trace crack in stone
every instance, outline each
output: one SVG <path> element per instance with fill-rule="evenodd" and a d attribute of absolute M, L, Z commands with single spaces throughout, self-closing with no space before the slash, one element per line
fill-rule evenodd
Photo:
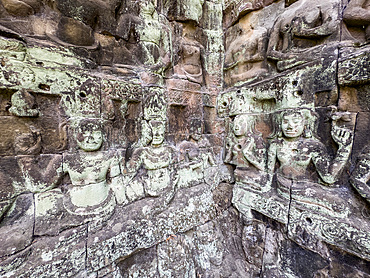
<path fill-rule="evenodd" d="M 88 233 L 89 235 L 88 223 L 86 223 L 86 231 L 85 246 L 85 271 L 87 274 L 88 270 Z"/>
<path fill-rule="evenodd" d="M 264 266 L 264 258 L 266 247 L 267 231 L 268 228 L 266 224 L 265 228 L 264 239 L 264 243 L 262 255 L 262 260 L 261 269 L 259 275 L 259 277 L 263 277 L 262 274 L 263 276 Z M 263 223 L 265 224 L 264 221 Z"/>
<path fill-rule="evenodd" d="M 294 182 L 292 180 L 291 183 L 289 190 L 289 196 L 288 213 L 287 215 L 288 217 L 287 221 L 286 234 L 289 239 L 289 233 L 290 219 L 291 215 L 290 210 L 291 210 L 292 194 L 292 187 Z"/>

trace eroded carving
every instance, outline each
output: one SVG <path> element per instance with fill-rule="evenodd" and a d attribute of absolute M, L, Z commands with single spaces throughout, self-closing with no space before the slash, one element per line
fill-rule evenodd
<path fill-rule="evenodd" d="M 107 180 L 108 174 L 112 184 L 116 182 L 117 178 L 120 173 L 120 169 L 118 159 L 114 153 L 99 151 L 103 143 L 103 139 L 102 128 L 96 120 L 83 119 L 78 121 L 75 127 L 74 134 L 77 144 L 80 149 L 77 153 L 67 153 L 63 155 L 63 169 L 64 173 L 68 174 L 72 183 L 66 187 L 66 197 L 64 201 L 65 208 L 72 214 L 93 214 L 105 208 L 109 213 L 114 208 L 115 200 L 113 193 Z"/>
<path fill-rule="evenodd" d="M 366 130 L 368 123 L 367 90 L 368 46 L 363 44 L 368 25 L 362 13 L 349 10 L 356 5 L 368 11 L 368 1 L 351 0 L 345 11 L 344 20 L 350 32 L 357 31 L 362 35 L 349 42 L 337 36 L 339 8 L 346 1 L 286 0 L 286 11 L 271 30 L 275 17 L 283 10 L 284 1 L 278 1 L 265 9 L 273 0 L 208 1 L 198 0 L 156 1 L 82 0 L 74 1 L 2 0 L 0 6 L 0 30 L 1 73 L 0 111 L 2 128 L 0 170 L 0 276 L 32 277 L 67 276 L 107 277 L 124 275 L 157 276 L 185 275 L 212 276 L 284 275 L 302 277 L 308 276 L 298 272 L 297 256 L 305 261 L 308 249 L 327 263 L 324 270 L 309 275 L 338 276 L 337 251 L 331 252 L 331 244 L 341 249 L 339 257 L 354 255 L 369 261 L 368 205 L 349 190 L 345 164 L 349 158 L 353 134 L 349 125 L 340 125 L 345 113 L 332 115 L 332 126 L 323 118 L 327 105 L 337 104 L 336 97 L 345 95 L 342 85 L 351 86 L 351 94 L 359 93 L 359 108 L 338 106 L 343 110 L 360 111 L 356 124 L 356 145 L 353 150 L 352 163 L 359 149 L 367 143 Z M 367 147 L 353 170 L 351 182 L 368 203 L 369 161 Z M 266 38 L 272 32 L 269 59 L 276 62 L 279 71 L 306 64 L 298 70 L 278 74 L 266 71 L 274 68 L 266 63 Z M 303 107 L 320 112 L 320 139 L 316 138 L 311 112 Z M 267 151 L 266 138 L 275 125 L 276 135 Z M 218 165 L 223 153 L 222 142 L 226 138 L 225 165 Z M 146 257 L 140 251 L 149 247 L 157 255 Z M 216 114 L 215 101 L 218 95 L 218 115 L 226 118 L 224 126 Z M 237 85 L 223 93 L 222 75 L 227 86 Z M 247 219 L 243 234 L 240 214 Z M 278 111 L 278 120 L 274 123 L 269 120 Z M 353 269 L 367 266 L 361 261 Z M 292 240 L 302 247 L 291 248 Z M 72 125 L 67 133 L 64 121 Z M 243 255 L 241 240 L 247 245 Z M 245 15 L 256 8 L 262 11 Z M 188 238 L 190 249 L 182 240 Z M 11 100 L 12 95 L 24 101 Z M 183 26 L 182 35 L 176 26 Z M 357 15 L 364 19 L 349 19 Z M 258 218 L 258 225 L 250 224 Z"/>
<path fill-rule="evenodd" d="M 227 27 L 231 26 L 233 24 L 244 15 L 251 12 L 252 11 L 261 9 L 273 3 L 275 1 L 273 0 L 244 0 L 240 1 L 226 1 L 225 4 L 226 9 L 224 9 L 224 26 Z"/>
<path fill-rule="evenodd" d="M 253 189 L 263 191 L 267 191 L 271 188 L 265 185 L 267 181 L 265 172 L 266 162 L 266 152 L 265 143 L 262 137 L 262 134 L 257 131 L 255 127 L 256 121 L 256 116 L 244 114 L 236 116 L 232 125 L 232 132 L 227 139 L 224 162 L 236 165 L 236 169 L 234 171 L 234 177 L 236 182 Z"/>
<path fill-rule="evenodd" d="M 350 30 L 352 36 L 361 42 L 368 41 L 370 40 L 370 27 L 369 29 L 370 21 L 370 1 L 366 0 L 351 0 L 348 4 L 344 11 L 343 15 L 343 19 L 348 27 L 354 27 L 354 30 Z"/>
<path fill-rule="evenodd" d="M 158 75 L 163 76 L 165 70 L 170 66 L 172 58 L 172 52 L 170 48 L 171 40 L 171 33 L 166 20 L 163 15 L 160 15 L 157 11 L 154 2 L 151 0 L 143 0 L 139 2 L 141 24 L 136 26 L 136 31 L 139 35 L 142 54 L 141 58 L 143 65 L 148 66 L 151 72 Z M 146 83 L 156 83 L 157 80 L 142 75 Z"/>
<path fill-rule="evenodd" d="M 338 39 L 339 21 L 339 4 L 337 0 L 332 0 L 323 2 L 318 0 L 310 1 L 304 0 L 296 2 L 287 8 L 285 12 L 280 15 L 275 23 L 271 33 L 267 53 L 268 58 L 277 62 L 277 70 L 282 71 L 307 62 L 312 61 L 322 56 L 323 47 L 326 47 L 325 43 Z"/>
<path fill-rule="evenodd" d="M 370 187 L 368 183 L 370 179 L 370 145 L 369 145 L 364 148 L 362 152 L 358 158 L 358 161 L 354 170 L 352 173 L 351 178 L 351 183 L 361 196 L 367 200 L 367 202 L 370 202 Z"/>
<path fill-rule="evenodd" d="M 204 145 L 206 140 L 199 138 L 194 135 L 195 139 L 190 138 L 190 140 L 181 142 L 178 146 L 179 154 L 179 168 L 178 172 L 179 178 L 178 187 L 182 188 L 196 185 L 204 182 L 208 184 L 212 187 L 214 187 L 214 184 L 219 182 L 219 176 L 218 169 L 213 153 L 205 148 Z"/>
<path fill-rule="evenodd" d="M 165 1 L 164 4 L 164 9 L 167 13 L 167 15 L 170 20 L 185 21 L 193 21 L 199 24 L 203 13 L 203 8 L 204 0 L 186 0 L 184 1 Z"/>
<path fill-rule="evenodd" d="M 196 39 L 197 35 L 197 31 L 196 26 L 190 23 L 187 24 L 183 23 L 182 26 L 182 37 L 175 43 L 178 47 L 178 51 L 175 56 L 178 60 L 174 62 L 174 77 L 188 80 L 196 83 L 203 84 L 203 79 L 202 62 L 201 58 L 203 55 L 204 49 L 202 45 Z"/>
<path fill-rule="evenodd" d="M 251 13 L 246 16 L 242 19 L 239 22 L 233 29 L 234 34 L 231 37 L 235 38 L 226 47 L 224 71 L 225 71 L 225 83 L 228 85 L 232 85 L 255 77 L 267 72 L 266 66 L 264 62 L 266 53 L 267 37 L 267 29 L 263 27 L 258 27 L 256 17 L 258 16 Z"/>
<path fill-rule="evenodd" d="M 311 110 L 288 110 L 281 112 L 278 129 L 275 139 L 271 143 L 268 152 L 268 164 L 267 168 L 272 176 L 276 162 L 279 162 L 279 166 L 276 171 L 277 183 L 277 190 L 280 195 L 286 198 L 292 198 L 303 203 L 307 203 L 310 206 L 317 206 L 330 214 L 330 211 L 341 214 L 347 209 L 346 205 L 337 197 L 334 190 L 317 182 L 316 172 L 323 183 L 327 185 L 332 185 L 336 182 L 344 167 L 349 157 L 353 140 L 352 131 L 346 128 L 338 126 L 335 119 L 333 121 L 331 134 L 333 139 L 338 145 L 338 149 L 334 160 L 329 156 L 325 147 L 319 140 L 314 137 L 314 118 Z M 314 173 L 310 166 L 311 162 L 315 168 Z"/>
<path fill-rule="evenodd" d="M 120 188 L 117 184 L 119 180 L 120 171 L 119 158 L 116 151 L 104 151 L 100 150 L 104 140 L 101 123 L 101 119 L 80 119 L 71 119 L 71 125 L 77 149 L 69 152 L 63 153 L 62 170 L 57 172 L 59 180 L 63 176 L 66 178 L 62 184 L 60 182 L 54 186 L 50 183 L 47 191 L 40 193 L 35 196 L 36 206 L 35 210 L 36 216 L 36 224 L 35 233 L 39 234 L 48 233 L 57 233 L 64 227 L 93 220 L 102 220 L 110 216 L 114 209 L 116 204 L 116 198 L 115 193 Z M 59 218 L 64 218 L 63 222 L 54 222 Z M 51 227 L 47 223 L 54 223 Z"/>
<path fill-rule="evenodd" d="M 134 150 L 132 155 L 125 168 L 127 173 L 126 179 L 128 182 L 126 188 L 126 196 L 129 201 L 133 201 L 146 197 L 144 196 L 157 197 L 161 197 L 157 207 L 152 210 L 160 209 L 171 201 L 176 191 L 176 187 L 178 180 L 178 176 L 174 168 L 174 164 L 177 163 L 177 158 L 175 150 L 165 140 L 166 122 L 161 120 L 152 120 L 148 122 L 148 126 L 150 127 L 151 135 L 145 135 L 146 139 L 150 137 L 150 141 L 148 146 L 139 147 Z"/>
<path fill-rule="evenodd" d="M 11 98 L 11 106 L 9 110 L 9 112 L 16 116 L 23 117 L 37 117 L 39 113 L 39 111 L 36 105 L 35 97 L 30 93 L 23 89 L 21 89 L 21 90 L 13 94 Z"/>

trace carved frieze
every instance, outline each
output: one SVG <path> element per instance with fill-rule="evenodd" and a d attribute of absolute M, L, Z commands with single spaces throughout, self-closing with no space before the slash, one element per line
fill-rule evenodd
<path fill-rule="evenodd" d="M 0 277 L 11 277 L 157 277 L 183 276 L 228 277 L 262 276 L 267 277 L 366 277 L 370 258 L 369 233 L 370 156 L 367 132 L 370 126 L 369 77 L 369 0 L 363 0 L 250 0 L 202 0 L 76 1 L 2 0 L 0 8 Z"/>

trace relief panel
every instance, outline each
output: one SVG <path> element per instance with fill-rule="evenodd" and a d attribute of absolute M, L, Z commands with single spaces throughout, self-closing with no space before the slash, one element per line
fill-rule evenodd
<path fill-rule="evenodd" d="M 336 49 L 331 46 L 335 41 L 339 39 L 339 15 L 340 1 L 335 0 L 325 1 L 306 1 L 298 1 L 289 6 L 278 18 L 275 23 L 271 32 L 270 38 L 267 51 L 267 55 L 270 60 L 276 62 L 277 70 L 281 71 L 309 62 L 319 59 L 327 53 L 332 53 Z"/>

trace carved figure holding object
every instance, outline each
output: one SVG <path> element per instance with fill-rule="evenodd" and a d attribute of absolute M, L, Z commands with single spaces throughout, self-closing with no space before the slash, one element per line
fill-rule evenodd
<path fill-rule="evenodd" d="M 275 138 L 271 142 L 268 152 L 268 164 L 267 168 L 270 173 L 270 183 L 274 173 L 276 161 L 280 163 L 276 171 L 277 183 L 277 190 L 280 195 L 286 198 L 293 198 L 301 202 L 321 207 L 326 211 L 336 211 L 341 213 L 346 209 L 340 197 L 336 196 L 335 189 L 331 189 L 327 187 L 333 185 L 338 179 L 350 156 L 353 140 L 352 130 L 337 126 L 336 120 L 333 120 L 331 133 L 333 140 L 338 144 L 338 148 L 335 158 L 332 159 L 329 155 L 324 144 L 313 136 L 314 117 L 310 110 L 301 109 L 299 110 L 292 109 L 280 112 L 280 121 L 278 131 Z M 319 185 L 320 182 L 326 186 Z"/>

